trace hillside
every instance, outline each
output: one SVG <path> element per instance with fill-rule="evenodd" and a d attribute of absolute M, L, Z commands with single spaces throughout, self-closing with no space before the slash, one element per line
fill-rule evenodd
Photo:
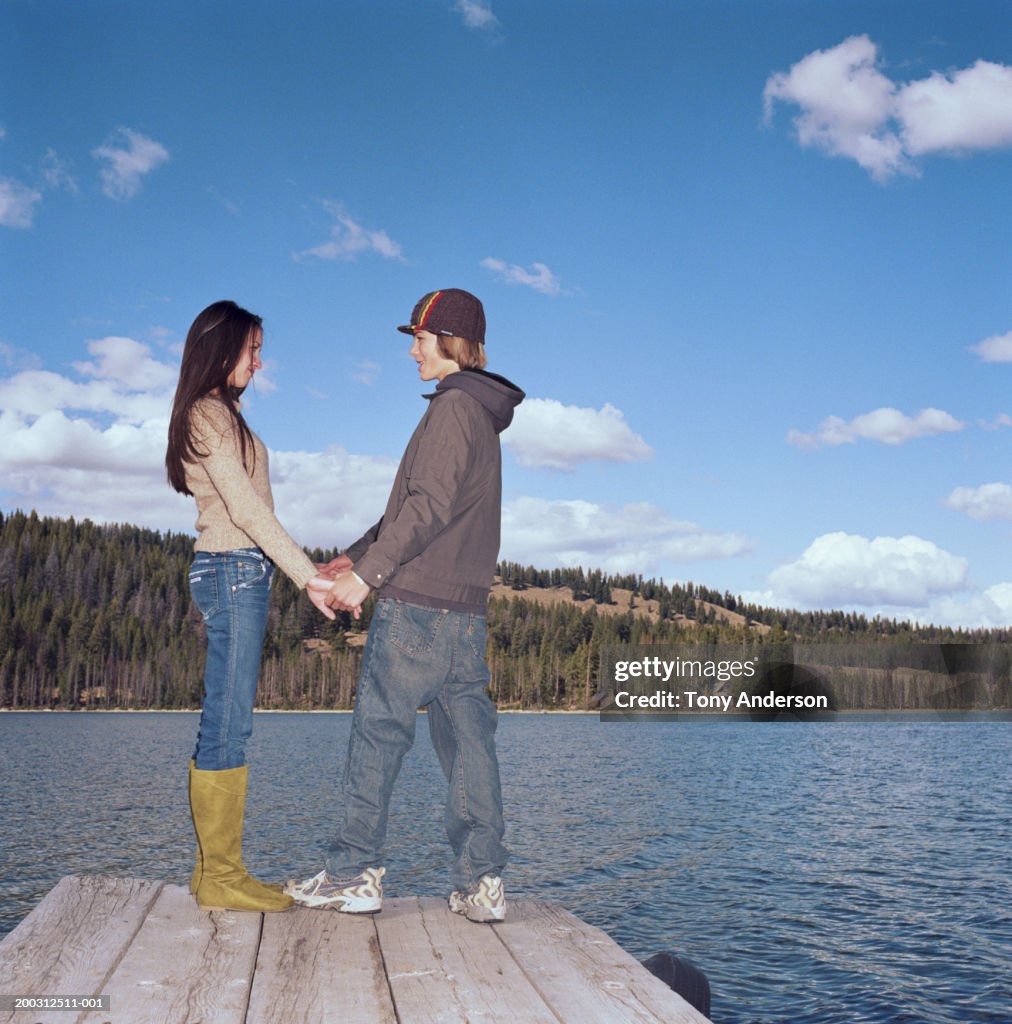
<path fill-rule="evenodd" d="M 610 587 L 611 603 L 595 603 L 588 595 L 579 599 L 574 596 L 571 587 L 561 585 L 549 587 L 527 586 L 519 589 L 503 581 L 502 576 L 496 576 L 490 594 L 490 600 L 508 600 L 514 597 L 548 607 L 568 604 L 578 607 L 589 607 L 588 602 L 594 604 L 598 614 L 621 615 L 629 613 L 657 622 L 661 620 L 661 602 L 656 599 L 645 599 L 637 591 L 620 587 Z M 704 600 L 693 598 L 695 608 L 701 609 L 708 620 L 728 625 L 742 627 L 748 621 L 744 615 Z M 695 615 L 691 616 L 679 612 L 668 615 L 671 621 L 684 624 L 687 629 L 696 624 Z M 752 621 L 748 625 L 759 635 L 767 635 L 772 627 L 760 622 Z"/>
<path fill-rule="evenodd" d="M 125 525 L 102 525 L 17 512 L 0 516 L 0 707 L 97 707 L 190 708 L 199 706 L 203 651 L 202 622 L 191 603 L 186 583 L 193 538 Z M 489 604 L 489 657 L 492 695 L 503 708 L 587 708 L 598 690 L 600 650 L 608 645 L 697 643 L 763 646 L 794 642 L 1003 643 L 1007 631 L 953 631 L 835 612 L 799 612 L 757 607 L 691 582 L 673 584 L 579 568 L 541 569 L 503 561 Z M 260 706 L 272 708 L 331 708 L 351 706 L 370 608 L 366 606 L 361 623 L 341 614 L 333 624 L 323 619 L 282 575 L 273 590 L 259 697 Z M 337 551 L 309 551 L 315 561 L 329 560 Z"/>

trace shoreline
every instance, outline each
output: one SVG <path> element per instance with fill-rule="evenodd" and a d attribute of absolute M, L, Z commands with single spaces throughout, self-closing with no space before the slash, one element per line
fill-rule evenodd
<path fill-rule="evenodd" d="M 6 708 L 0 707 L 0 715 L 5 714 L 200 714 L 201 708 L 176 709 L 142 708 Z M 544 715 L 548 714 L 567 715 L 599 715 L 598 710 L 560 709 L 543 710 L 535 709 L 497 709 L 497 713 L 503 715 Z M 258 715 L 329 714 L 352 714 L 354 709 L 263 709 L 255 708 L 253 713 Z M 419 709 L 419 713 L 424 713 L 424 709 Z"/>
<path fill-rule="evenodd" d="M 723 721 L 740 723 L 813 724 L 843 724 L 863 719 L 883 721 L 934 717 L 940 722 L 979 721 L 1012 722 L 1012 708 L 948 710 L 924 709 L 847 709 L 827 714 L 815 714 L 802 719 L 788 713 L 774 718 L 754 718 L 748 713 L 724 712 L 685 712 L 673 713 L 631 712 L 613 713 L 602 720 L 602 724 L 672 722 L 684 723 L 696 721 L 711 723 Z M 178 709 L 136 708 L 0 708 L 0 715 L 37 714 L 47 715 L 174 714 L 200 714 L 200 708 Z M 601 710 L 559 709 L 497 709 L 498 715 L 537 716 L 602 716 Z M 254 715 L 351 715 L 354 709 L 254 709 Z M 419 709 L 418 714 L 425 714 L 424 709 Z"/>

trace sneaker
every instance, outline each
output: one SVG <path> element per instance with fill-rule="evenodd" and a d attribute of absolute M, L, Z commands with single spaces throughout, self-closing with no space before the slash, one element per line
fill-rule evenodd
<path fill-rule="evenodd" d="M 506 903 L 503 882 L 499 876 L 483 875 L 477 884 L 467 891 L 454 891 L 449 898 L 449 908 L 452 912 L 466 916 L 469 921 L 490 923 L 504 921 L 506 914 Z"/>
<path fill-rule="evenodd" d="M 284 886 L 284 892 L 292 897 L 298 904 L 312 908 L 336 910 L 343 913 L 360 914 L 374 914 L 382 910 L 382 878 L 386 871 L 383 867 L 366 869 L 358 876 L 344 883 L 335 882 L 329 879 L 325 869 L 305 881 L 291 880 Z"/>

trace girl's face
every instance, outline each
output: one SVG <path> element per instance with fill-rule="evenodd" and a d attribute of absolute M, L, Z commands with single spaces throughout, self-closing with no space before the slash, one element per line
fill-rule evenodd
<path fill-rule="evenodd" d="M 239 390 L 245 389 L 252 380 L 255 372 L 262 368 L 260 354 L 262 347 L 262 333 L 260 329 L 254 329 L 249 334 L 241 354 L 228 379 L 229 386 Z"/>
<path fill-rule="evenodd" d="M 459 371 L 460 367 L 455 361 L 446 358 L 439 352 L 437 335 L 422 329 L 414 332 L 414 340 L 409 352 L 418 364 L 419 374 L 422 380 L 426 381 L 437 379 L 441 381 L 450 373 Z"/>

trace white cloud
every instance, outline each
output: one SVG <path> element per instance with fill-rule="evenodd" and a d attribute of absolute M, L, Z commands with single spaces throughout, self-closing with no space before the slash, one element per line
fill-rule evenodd
<path fill-rule="evenodd" d="M 26 417 L 37 417 L 51 411 L 68 410 L 115 417 L 119 421 L 135 424 L 166 415 L 172 392 L 134 392 L 114 381 L 104 380 L 77 382 L 49 371 L 39 370 L 27 370 L 0 382 L 0 409 Z"/>
<path fill-rule="evenodd" d="M 898 137 L 887 125 L 895 94 L 895 85 L 877 69 L 877 47 L 867 36 L 856 36 L 831 49 L 813 52 L 794 65 L 788 73 L 777 73 L 768 78 L 764 91 L 764 103 L 767 120 L 771 119 L 775 101 L 789 102 L 799 106 L 802 112 L 795 120 L 799 143 L 804 147 L 812 146 L 832 154 L 853 159 L 877 178 L 884 179 L 897 172 L 911 170 Z"/>
<path fill-rule="evenodd" d="M 3 426 L 0 434 L 4 439 L 6 451 L 3 457 L 5 468 L 12 472 L 27 470 L 31 476 L 37 473 L 43 464 L 49 470 L 101 471 L 124 472 L 132 476 L 142 471 L 152 431 L 157 431 L 163 450 L 167 420 L 149 420 L 138 424 L 117 421 L 106 427 L 80 416 L 68 416 L 61 410 L 49 410 L 34 418 L 24 418 L 4 411 L 0 416 Z"/>
<path fill-rule="evenodd" d="M 910 606 L 891 604 L 853 605 L 842 601 L 833 606 L 821 606 L 820 610 L 852 610 L 869 618 L 880 617 L 884 619 L 926 625 L 961 627 L 969 629 L 1007 628 L 1012 620 L 1012 583 L 1000 583 L 981 591 L 969 588 L 950 594 L 934 595 L 923 604 Z M 771 607 L 789 608 L 798 607 L 797 603 L 771 590 L 743 592 L 741 596 L 745 602 Z"/>
<path fill-rule="evenodd" d="M 967 560 L 944 551 L 929 541 L 913 536 L 868 538 L 836 531 L 816 538 L 797 561 L 776 568 L 768 577 L 770 603 L 789 607 L 829 609 L 856 606 L 862 608 L 900 606 L 905 608 L 922 607 L 934 598 L 967 589 Z"/>
<path fill-rule="evenodd" d="M 234 216 L 238 216 L 241 211 L 239 204 L 224 196 L 213 186 L 210 185 L 205 187 L 204 191 L 223 207 L 228 212 Z"/>
<path fill-rule="evenodd" d="M 341 204 L 324 200 L 323 206 L 334 218 L 330 240 L 319 245 L 293 254 L 296 260 L 311 257 L 329 261 L 338 260 L 354 261 L 361 253 L 374 252 L 388 259 L 403 260 L 400 245 L 391 239 L 384 230 L 366 229 L 345 213 Z"/>
<path fill-rule="evenodd" d="M 30 369 L 0 380 L 0 477 L 8 504 L 34 508 L 47 515 L 89 517 L 97 521 L 129 522 L 161 529 L 191 529 L 194 517 L 189 502 L 172 493 L 165 482 L 164 453 L 169 411 L 176 369 L 156 361 L 147 346 L 128 338 L 109 337 L 86 343 L 92 359 L 74 364 L 81 381 L 40 369 Z"/>
<path fill-rule="evenodd" d="M 172 492 L 165 481 L 164 456 L 168 415 L 135 423 L 119 420 L 104 426 L 101 418 L 50 409 L 34 417 L 4 408 L 0 415 L 0 476 L 4 481 L 5 503 L 57 516 L 87 517 L 104 522 L 128 522 L 157 529 L 191 530 L 195 517 L 191 502 Z"/>
<path fill-rule="evenodd" d="M 931 153 L 954 153 L 1012 145 L 1012 68 L 983 61 L 947 76 L 936 72 L 924 80 L 897 85 L 879 69 L 878 48 L 866 34 L 849 38 L 834 48 L 811 52 L 785 73 L 777 72 L 768 78 L 763 93 L 765 117 L 770 122 L 777 101 L 796 105 L 801 111 L 794 121 L 799 145 L 854 160 L 880 182 L 898 173 L 917 174 L 912 158 Z"/>
<path fill-rule="evenodd" d="M 362 360 L 356 363 L 356 370 L 351 375 L 353 380 L 368 386 L 374 385 L 380 374 L 381 366 L 378 364 L 369 360 Z"/>
<path fill-rule="evenodd" d="M 989 337 L 969 349 L 979 355 L 982 361 L 989 363 L 997 363 L 1012 362 L 1012 330 L 1003 335 L 997 335 Z"/>
<path fill-rule="evenodd" d="M 979 419 L 976 421 L 978 426 L 982 429 L 989 431 L 1000 429 L 1004 427 L 1012 427 L 1012 416 L 1006 413 L 997 414 L 992 420 Z"/>
<path fill-rule="evenodd" d="M 0 178 L 0 226 L 12 228 L 28 228 L 32 226 L 36 204 L 42 200 L 42 193 L 10 178 Z"/>
<path fill-rule="evenodd" d="M 520 464 L 527 467 L 572 470 L 577 464 L 594 460 L 624 462 L 648 460 L 653 454 L 651 447 L 629 427 L 621 411 L 607 402 L 600 410 L 573 406 L 566 406 L 554 399 L 529 398 L 517 409 L 513 423 L 503 436 L 503 441 Z"/>
<path fill-rule="evenodd" d="M 522 496 L 506 503 L 503 508 L 501 558 L 548 567 L 598 567 L 608 572 L 656 574 L 663 572 L 666 565 L 734 557 L 748 551 L 748 541 L 740 534 L 708 531 L 694 523 L 671 519 L 661 508 L 647 503 L 605 506 L 582 500 L 547 500 Z"/>
<path fill-rule="evenodd" d="M 128 128 L 121 127 L 108 142 L 92 151 L 92 156 L 105 164 L 100 171 L 104 195 L 117 200 L 127 200 L 136 195 L 140 190 L 144 176 L 169 160 L 169 153 L 161 144 Z"/>
<path fill-rule="evenodd" d="M 95 360 L 74 362 L 74 366 L 82 375 L 115 382 L 130 390 L 139 391 L 159 390 L 163 392 L 175 386 L 177 369 L 153 359 L 148 346 L 127 337 L 110 336 L 105 338 L 87 342 L 87 348 Z"/>
<path fill-rule="evenodd" d="M 953 595 L 948 595 L 934 599 L 924 608 L 911 609 L 906 618 L 916 623 L 945 625 L 970 629 L 1007 629 L 1012 621 L 1012 583 L 1002 582 L 980 591 L 972 590 Z"/>
<path fill-rule="evenodd" d="M 469 28 L 491 30 L 498 26 L 498 20 L 492 10 L 490 0 L 455 0 L 454 9 L 463 16 L 464 23 Z"/>
<path fill-rule="evenodd" d="M 805 450 L 813 450 L 821 447 L 853 443 L 859 439 L 871 440 L 892 445 L 899 445 L 915 438 L 962 430 L 966 425 L 943 410 L 928 408 L 922 410 L 914 417 L 907 416 L 893 408 L 883 407 L 858 416 L 848 422 L 836 416 L 831 416 L 822 421 L 815 432 L 808 434 L 792 429 L 787 436 L 787 442 Z"/>
<path fill-rule="evenodd" d="M 889 610 L 884 616 L 926 625 L 930 624 L 971 629 L 986 629 L 1007 628 L 1012 621 L 1012 583 L 1000 583 L 982 590 L 968 589 L 957 593 L 937 596 L 928 601 L 924 606 Z"/>
<path fill-rule="evenodd" d="M 382 517 L 397 468 L 397 460 L 391 457 L 355 455 L 338 446 L 332 446 L 321 452 L 294 452 L 270 451 L 272 491 L 278 517 L 287 530 L 304 546 L 346 547 Z"/>
<path fill-rule="evenodd" d="M 508 264 L 502 260 L 490 257 L 481 261 L 481 265 L 500 276 L 509 283 L 525 285 L 546 295 L 559 295 L 562 291 L 560 282 L 547 265 L 540 262 L 532 262 L 530 271 L 518 265 Z"/>
<path fill-rule="evenodd" d="M 43 192 L 39 189 L 65 189 L 73 194 L 78 191 L 77 183 L 71 175 L 67 163 L 60 159 L 53 149 L 49 147 L 44 154 L 38 174 L 38 189 L 11 178 L 0 178 L 0 226 L 15 228 L 30 228 L 33 224 L 36 207 L 42 200 Z M 6 132 L 0 128 L 0 141 L 5 137 Z"/>
<path fill-rule="evenodd" d="M 983 593 L 984 597 L 995 604 L 1000 609 L 999 616 L 994 621 L 995 626 L 1008 626 L 1012 621 L 1012 583 L 1004 582 L 988 587 Z"/>
<path fill-rule="evenodd" d="M 0 341 L 0 358 L 7 367 L 17 370 L 38 368 L 42 363 L 38 354 L 25 349 L 21 349 Z"/>
<path fill-rule="evenodd" d="M 902 126 L 901 133 L 905 150 L 913 156 L 936 152 L 952 153 L 1012 146 L 1012 67 L 979 60 L 972 67 L 946 75 L 936 72 L 926 79 L 908 84 L 899 91 L 896 103 L 896 118 Z"/>
<path fill-rule="evenodd" d="M 974 519 L 984 521 L 996 519 L 1012 519 L 1012 488 L 1008 484 L 996 482 L 985 484 L 975 488 L 957 487 L 946 497 L 944 504 L 948 507 L 961 512 Z"/>
<path fill-rule="evenodd" d="M 69 164 L 60 158 L 53 148 L 48 148 L 42 160 L 42 177 L 48 187 L 55 189 L 64 189 L 75 194 L 79 191 L 77 183 L 69 170 Z"/>

